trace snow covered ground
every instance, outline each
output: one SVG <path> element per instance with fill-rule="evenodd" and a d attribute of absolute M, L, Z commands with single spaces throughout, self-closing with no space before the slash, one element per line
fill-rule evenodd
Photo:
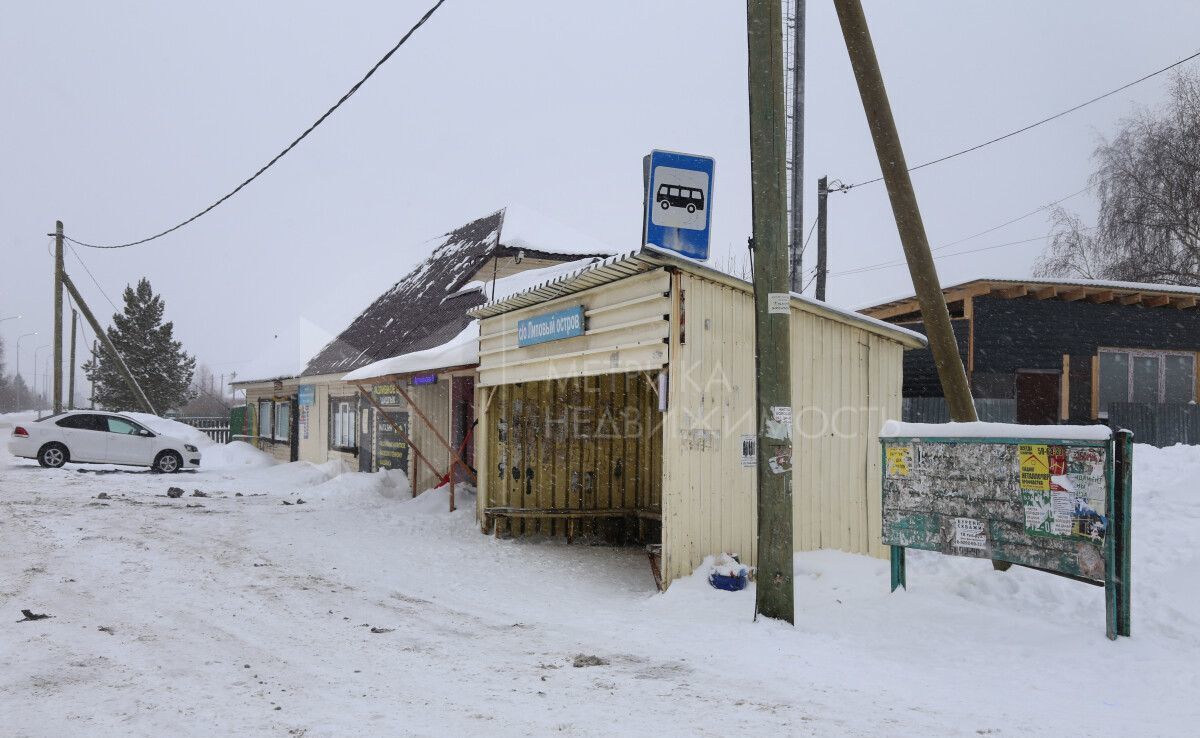
<path fill-rule="evenodd" d="M 347 473 L 340 465 L 276 464 L 244 444 L 206 448 L 204 470 L 170 476 L 89 466 L 50 470 L 0 454 L 0 732 L 7 735 L 673 735 L 1192 735 L 1200 716 L 1200 494 L 1200 448 L 1135 448 L 1133 638 L 1107 642 L 1100 589 L 1024 569 L 995 573 L 987 562 L 909 554 L 909 591 L 889 595 L 887 563 L 835 552 L 797 555 L 797 627 L 751 621 L 754 588 L 738 593 L 714 591 L 697 575 L 656 596 L 645 557 L 633 549 L 495 540 L 477 533 L 469 499 L 450 515 L 444 491 L 411 498 L 403 475 Z M 579 654 L 599 656 L 607 664 L 573 667 Z M 54 617 L 18 624 L 22 608 Z M 164 496 L 171 484 L 187 491 L 179 500 Z"/>

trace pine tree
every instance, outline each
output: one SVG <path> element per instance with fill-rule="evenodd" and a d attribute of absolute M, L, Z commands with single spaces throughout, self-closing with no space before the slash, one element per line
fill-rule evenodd
<path fill-rule="evenodd" d="M 190 388 L 196 360 L 183 351 L 181 342 L 173 340 L 173 322 L 163 322 L 165 305 L 161 297 L 153 293 L 149 281 L 143 277 L 135 288 L 127 286 L 123 294 L 124 303 L 123 312 L 114 314 L 113 323 L 107 330 L 107 334 L 157 412 L 162 413 L 185 404 L 193 396 Z M 137 397 L 127 386 L 115 359 L 102 350 L 95 359 L 84 364 L 83 369 L 89 380 L 95 382 L 95 402 L 100 406 L 115 410 L 141 410 Z"/>

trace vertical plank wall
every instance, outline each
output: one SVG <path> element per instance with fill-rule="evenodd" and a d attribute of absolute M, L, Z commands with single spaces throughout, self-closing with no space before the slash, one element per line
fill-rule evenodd
<path fill-rule="evenodd" d="M 505 384 L 487 390 L 494 395 L 481 420 L 487 427 L 480 476 L 486 479 L 486 507 L 565 511 L 598 510 L 642 511 L 656 513 L 661 509 L 662 464 L 661 419 L 648 374 L 640 372 Z M 551 519 L 527 518 L 501 523 L 507 532 L 561 536 L 567 530 L 564 521 Z M 590 522 L 576 529 L 589 533 Z"/>
<path fill-rule="evenodd" d="M 670 404 L 665 421 L 663 511 L 664 577 L 669 580 L 689 574 L 706 555 L 726 551 L 739 553 L 746 564 L 756 562 L 755 469 L 741 466 L 741 435 L 754 433 L 753 297 L 747 291 L 684 273 L 679 276 L 684 318 L 681 336 L 674 320 L 670 370 Z M 793 475 L 795 551 L 832 548 L 882 557 L 879 530 L 880 469 L 878 433 L 885 419 L 901 417 L 902 347 L 899 343 L 847 322 L 830 318 L 794 299 L 791 324 L 794 463 Z"/>
<path fill-rule="evenodd" d="M 677 276 L 672 327 L 668 409 L 664 422 L 663 544 L 663 577 L 667 581 L 689 574 L 707 555 L 724 551 L 740 554 L 744 563 L 752 563 L 756 558 L 755 469 L 742 466 L 741 435 L 755 432 L 754 323 L 753 301 L 745 291 L 683 273 Z"/>

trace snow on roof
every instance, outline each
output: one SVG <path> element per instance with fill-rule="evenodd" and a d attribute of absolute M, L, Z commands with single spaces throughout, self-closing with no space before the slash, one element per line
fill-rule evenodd
<path fill-rule="evenodd" d="M 263 342 L 261 352 L 239 375 L 237 384 L 291 378 L 301 376 L 309 359 L 330 342 L 334 334 L 301 317 L 279 331 L 270 339 Z"/>
<path fill-rule="evenodd" d="M 453 297 L 471 293 L 478 293 L 490 300 L 501 300 L 563 275 L 585 268 L 595 262 L 597 258 L 585 258 L 568 262 L 564 262 L 547 267 L 525 271 L 495 280 L 493 290 L 493 280 L 475 280 L 464 285 Z"/>
<path fill-rule="evenodd" d="M 949 423 L 911 423 L 889 420 L 884 425 L 880 433 L 880 438 L 912 437 L 935 438 L 996 438 L 1054 440 L 1080 440 L 1097 441 L 1108 440 L 1112 435 L 1111 429 L 1103 425 L 1027 425 L 985 422 Z"/>
<path fill-rule="evenodd" d="M 315 348 L 303 375 L 332 374 L 351 371 L 377 361 L 443 346 L 466 328 L 472 319 L 465 313 L 486 299 L 480 290 L 465 290 L 465 283 L 496 256 L 509 255 L 520 249 L 538 252 L 543 258 L 565 259 L 582 254 L 604 256 L 610 248 L 525 208 L 505 208 L 466 224 L 442 236 L 432 248 L 424 244 L 430 255 L 356 317 L 335 339 Z"/>
<path fill-rule="evenodd" d="M 868 316 L 862 313 L 808 297 L 792 291 L 791 298 L 806 304 L 819 311 L 826 311 L 840 315 L 849 320 L 866 324 L 891 333 L 900 333 L 918 341 L 924 346 L 928 346 L 928 339 L 924 334 L 881 320 Z"/>
<path fill-rule="evenodd" d="M 996 278 L 981 277 L 943 286 L 941 290 L 946 291 L 981 282 L 1018 285 L 1029 284 L 1056 285 L 1150 292 L 1160 292 L 1191 295 L 1200 295 L 1200 287 L 1149 283 L 1067 278 Z M 916 298 L 915 294 L 911 292 L 863 305 L 857 310 L 866 310 Z"/>
<path fill-rule="evenodd" d="M 500 241 L 503 246 L 512 249 L 524 249 L 554 254 L 595 256 L 616 254 L 617 250 L 591 236 L 576 230 L 526 205 L 511 205 L 505 208 L 500 233 Z"/>
<path fill-rule="evenodd" d="M 479 360 L 478 352 L 479 324 L 478 319 L 473 321 L 457 335 L 445 343 L 435 347 L 377 361 L 349 373 L 343 377 L 344 381 L 359 381 L 391 375 L 412 373 L 454 367 L 476 365 Z"/>

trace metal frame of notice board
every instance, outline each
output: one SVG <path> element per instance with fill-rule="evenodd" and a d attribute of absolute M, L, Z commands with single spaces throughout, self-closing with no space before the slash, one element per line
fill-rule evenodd
<path fill-rule="evenodd" d="M 1108 440 L 903 436 L 881 438 L 882 486 L 882 542 L 891 550 L 891 590 L 907 586 L 905 548 L 913 548 L 1016 564 L 1105 588 L 1107 638 L 1130 635 L 1132 446 L 1134 434 L 1124 429 Z M 1097 523 L 1081 517 L 1080 493 L 1073 487 L 1066 467 L 1076 466 L 1075 458 L 1091 458 L 1086 449 L 1104 450 L 1104 515 L 1084 511 L 1103 522 L 1102 540 L 1097 540 Z M 1016 479 L 1012 485 L 1002 476 L 1013 471 L 988 464 L 988 455 L 1005 456 L 1007 447 L 1016 447 Z M 951 457 L 963 445 L 978 447 L 971 453 L 982 465 L 972 473 L 968 463 Z M 1072 503 L 1076 506 L 1067 518 L 1072 528 L 1054 530 L 1056 515 Z M 1048 463 L 1043 481 L 1033 472 L 1040 453 Z M 1062 464 L 1060 482 L 1052 483 L 1051 465 Z M 1023 469 L 1022 449 L 1028 450 L 1029 466 Z"/>

